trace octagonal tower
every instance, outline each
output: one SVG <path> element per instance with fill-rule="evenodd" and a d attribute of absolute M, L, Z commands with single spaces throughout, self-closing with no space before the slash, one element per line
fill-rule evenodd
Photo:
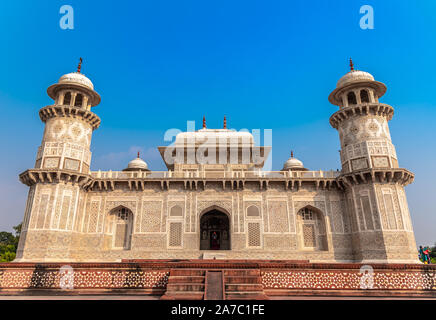
<path fill-rule="evenodd" d="M 350 71 L 337 82 L 337 88 L 329 95 L 329 101 L 340 108 L 330 118 L 330 123 L 339 133 L 341 148 L 340 152 L 342 168 L 342 172 L 339 180 L 344 184 L 348 210 L 352 218 L 352 230 L 353 250 L 356 261 L 367 262 L 417 262 L 417 256 L 416 245 L 404 187 L 413 181 L 414 175 L 409 171 L 400 167 L 394 145 L 392 143 L 388 123 L 392 119 L 394 112 L 393 106 L 378 102 L 386 91 L 386 86 L 382 83 L 374 80 L 372 75 L 363 71 L 355 70 L 350 58 Z"/>
<path fill-rule="evenodd" d="M 100 118 L 89 110 L 100 103 L 100 96 L 94 89 L 92 82 L 81 72 L 81 58 L 77 71 L 63 75 L 58 82 L 47 89 L 48 95 L 54 100 L 54 104 L 41 108 L 39 112 L 40 119 L 46 124 L 41 145 L 38 149 L 35 167 L 20 174 L 20 180 L 30 187 L 22 229 L 20 241 L 17 252 L 17 260 L 34 260 L 47 261 L 46 256 L 56 260 L 63 259 L 68 260 L 69 250 L 74 240 L 73 235 L 78 226 L 75 222 L 78 210 L 82 210 L 85 194 L 84 188 L 90 180 L 90 166 L 91 158 L 90 145 L 93 130 L 97 129 L 100 123 Z"/>

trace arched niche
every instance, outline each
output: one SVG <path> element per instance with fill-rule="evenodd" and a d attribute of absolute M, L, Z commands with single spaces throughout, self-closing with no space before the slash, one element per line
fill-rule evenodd
<path fill-rule="evenodd" d="M 123 206 L 119 206 L 109 211 L 107 221 L 106 228 L 106 232 L 112 236 L 112 249 L 129 250 L 131 247 L 131 239 L 133 228 L 133 212 L 128 208 Z"/>
<path fill-rule="evenodd" d="M 171 216 L 169 217 L 183 217 L 183 208 L 181 206 L 177 205 L 176 205 L 172 207 L 171 207 L 169 215 Z"/>
<path fill-rule="evenodd" d="M 260 211 L 257 205 L 251 205 L 247 208 L 246 212 L 247 218 L 259 218 L 260 216 Z"/>
<path fill-rule="evenodd" d="M 300 249 L 310 251 L 323 251 L 328 250 L 327 236 L 326 231 L 326 223 L 324 215 L 319 209 L 309 205 L 307 205 L 300 209 L 297 213 L 297 224 L 300 243 Z"/>
<path fill-rule="evenodd" d="M 357 99 L 355 93 L 352 91 L 351 91 L 347 93 L 347 97 L 348 105 L 356 105 L 357 103 Z"/>
<path fill-rule="evenodd" d="M 230 217 L 228 213 L 224 209 L 214 206 L 207 209 L 203 210 L 200 216 L 200 250 L 230 250 L 231 246 L 230 238 L 231 234 L 230 227 Z"/>

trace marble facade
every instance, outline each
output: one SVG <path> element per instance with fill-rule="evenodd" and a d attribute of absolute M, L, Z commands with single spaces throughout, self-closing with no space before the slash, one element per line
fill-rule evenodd
<path fill-rule="evenodd" d="M 170 162 L 167 156 L 175 153 L 168 147 L 158 147 L 169 171 L 150 171 L 147 164 L 138 155 L 124 171 L 90 171 L 91 157 L 90 147 L 93 130 L 98 128 L 101 119 L 90 109 L 101 101 L 90 80 L 78 71 L 62 76 L 58 83 L 49 87 L 48 93 L 55 103 L 41 109 L 39 113 L 45 129 L 34 167 L 20 174 L 20 180 L 30 187 L 16 262 L 117 262 L 123 259 L 200 259 L 207 256 L 227 259 L 306 260 L 313 262 L 380 262 L 417 263 L 416 245 L 404 187 L 413 181 L 413 173 L 400 167 L 388 126 L 394 108 L 377 100 L 387 91 L 385 85 L 375 80 L 369 73 L 352 69 L 339 82 L 328 100 L 340 109 L 330 117 L 330 124 L 339 131 L 342 171 L 309 171 L 292 155 L 280 172 L 261 171 L 269 150 L 265 147 L 255 147 L 252 135 L 226 129 L 208 129 L 204 123 L 202 130 L 177 135 L 175 146 L 180 148 L 182 157 Z M 189 138 L 196 155 L 208 142 L 223 139 L 225 150 L 236 150 L 236 161 L 211 161 L 211 151 L 203 152 L 205 161 L 187 161 Z M 245 147 L 251 156 L 255 151 L 260 155 L 256 162 L 253 156 L 242 162 Z M 202 240 L 207 248 L 200 249 Z M 213 239 L 215 231 L 219 239 Z"/>

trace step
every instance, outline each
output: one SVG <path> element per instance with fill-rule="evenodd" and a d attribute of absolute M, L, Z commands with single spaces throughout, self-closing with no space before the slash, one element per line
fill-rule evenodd
<path fill-rule="evenodd" d="M 268 300 L 269 298 L 262 292 L 234 292 L 226 294 L 226 300 Z"/>
<path fill-rule="evenodd" d="M 170 273 L 170 277 L 173 276 L 205 276 L 205 270 L 199 269 L 171 269 Z"/>
<path fill-rule="evenodd" d="M 185 292 L 202 291 L 203 293 L 205 285 L 204 284 L 194 283 L 168 283 L 167 286 L 167 292 L 180 292 L 187 291 Z"/>
<path fill-rule="evenodd" d="M 226 295 L 226 300 L 269 300 L 268 296 L 262 293 L 258 294 L 248 295 L 236 295 L 232 294 Z"/>
<path fill-rule="evenodd" d="M 169 292 L 167 291 L 161 298 L 161 300 L 203 300 L 204 294 L 205 293 L 201 291 L 197 292 Z"/>
<path fill-rule="evenodd" d="M 224 253 L 206 252 L 208 253 L 203 253 L 202 258 L 202 259 L 207 260 L 225 259 L 226 259 L 226 254 Z"/>
<path fill-rule="evenodd" d="M 224 273 L 225 277 L 230 276 L 260 276 L 260 270 L 258 269 L 231 269 L 227 270 L 224 270 Z"/>
<path fill-rule="evenodd" d="M 232 284 L 261 284 L 261 283 L 262 280 L 260 276 L 229 276 L 225 277 L 225 283 Z"/>
<path fill-rule="evenodd" d="M 168 280 L 168 283 L 204 283 L 205 279 L 205 277 L 203 276 L 175 276 L 171 275 Z"/>
<path fill-rule="evenodd" d="M 263 285 L 261 284 L 226 284 L 225 287 L 225 291 L 234 293 L 235 292 L 262 292 L 263 290 Z"/>

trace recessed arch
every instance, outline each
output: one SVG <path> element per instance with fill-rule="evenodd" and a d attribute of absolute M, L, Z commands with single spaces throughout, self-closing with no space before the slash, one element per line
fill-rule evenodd
<path fill-rule="evenodd" d="M 305 211 L 312 211 L 312 212 L 317 218 L 321 219 L 325 216 L 324 215 L 322 211 L 322 210 L 314 206 L 310 205 L 306 205 L 298 210 L 298 213 Z"/>
<path fill-rule="evenodd" d="M 108 211 L 107 222 L 105 228 L 106 233 L 112 234 L 112 248 L 115 249 L 129 250 L 131 246 L 131 239 L 133 228 L 133 212 L 128 208 L 124 206 L 120 205 Z"/>
<path fill-rule="evenodd" d="M 369 97 L 368 91 L 366 89 L 362 89 L 360 92 L 360 96 L 362 104 L 363 103 L 368 103 L 370 102 Z"/>
<path fill-rule="evenodd" d="M 116 201 L 114 202 L 110 201 L 112 202 L 107 202 L 106 210 L 109 212 L 116 208 L 123 207 L 124 207 L 130 210 L 134 215 L 135 213 L 135 202 L 123 202 L 125 201 L 120 202 Z"/>
<path fill-rule="evenodd" d="M 183 208 L 179 205 L 175 205 L 170 208 L 170 217 L 183 217 Z"/>
<path fill-rule="evenodd" d="M 79 93 L 78 93 L 75 98 L 74 106 L 78 107 L 82 107 L 83 103 L 83 94 Z"/>
<path fill-rule="evenodd" d="M 306 205 L 298 210 L 297 215 L 297 220 L 298 230 L 300 241 L 300 248 L 303 250 L 314 250 L 321 251 L 328 250 L 327 236 L 326 231 L 326 225 L 325 216 L 321 210 L 315 207 L 310 205 Z"/>
<path fill-rule="evenodd" d="M 206 213 L 212 210 L 216 210 L 221 212 L 227 215 L 230 220 L 231 216 L 229 212 L 225 209 L 217 205 L 213 205 L 208 207 L 207 208 L 202 210 L 199 215 L 200 218 Z"/>
<path fill-rule="evenodd" d="M 247 217 L 260 217 L 260 210 L 258 206 L 254 205 L 251 205 L 247 207 L 246 211 Z"/>
<path fill-rule="evenodd" d="M 296 206 L 296 212 L 297 212 L 304 208 L 308 208 L 318 212 L 320 215 L 324 216 L 324 207 L 322 206 L 318 206 L 314 203 L 312 204 L 306 204 L 302 206 Z"/>
<path fill-rule="evenodd" d="M 350 92 L 348 92 L 347 97 L 348 105 L 353 105 L 357 104 L 357 101 L 355 93 L 352 91 Z"/>
<path fill-rule="evenodd" d="M 230 216 L 228 212 L 224 209 L 220 207 L 216 206 L 211 206 L 201 212 L 199 220 L 200 224 L 200 250 L 230 250 L 230 237 L 231 233 L 230 228 Z"/>
<path fill-rule="evenodd" d="M 67 91 L 69 92 L 67 92 L 64 94 L 63 105 L 70 105 L 71 103 L 71 99 L 72 97 L 71 92 Z"/>

